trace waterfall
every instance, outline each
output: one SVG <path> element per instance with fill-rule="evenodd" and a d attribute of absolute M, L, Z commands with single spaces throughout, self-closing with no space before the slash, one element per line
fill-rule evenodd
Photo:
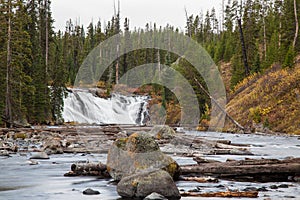
<path fill-rule="evenodd" d="M 126 96 L 119 94 L 115 93 L 108 99 L 100 98 L 91 92 L 87 90 L 79 89 L 72 89 L 64 100 L 64 109 L 62 115 L 65 122 L 75 122 L 83 124 L 128 124 L 141 125 L 145 124 L 149 117 L 147 109 L 147 102 L 150 98 L 146 96 Z"/>

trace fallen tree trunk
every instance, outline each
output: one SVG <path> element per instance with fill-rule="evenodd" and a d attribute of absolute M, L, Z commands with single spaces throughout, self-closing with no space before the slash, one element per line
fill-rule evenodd
<path fill-rule="evenodd" d="M 200 183 L 217 183 L 220 181 L 216 178 L 210 177 L 180 177 L 180 180 L 185 181 L 192 181 Z"/>
<path fill-rule="evenodd" d="M 245 132 L 245 128 L 241 125 L 230 115 L 228 113 L 219 103 L 214 97 L 210 95 L 208 91 L 204 88 L 196 78 L 194 78 L 194 79 L 199 86 L 202 90 L 217 106 L 225 115 L 226 116 L 227 116 L 229 120 L 233 122 L 242 132 Z"/>
<path fill-rule="evenodd" d="M 176 145 L 188 146 L 192 149 L 195 149 L 201 151 L 201 153 L 208 155 L 222 155 L 226 154 L 231 155 L 254 155 L 248 149 L 246 145 L 239 145 L 231 144 L 231 141 L 227 140 L 211 140 L 199 137 L 194 138 L 187 135 L 176 135 L 175 138 L 171 140 L 171 144 Z"/>
<path fill-rule="evenodd" d="M 209 193 L 205 193 L 187 192 L 181 193 L 181 196 L 184 197 L 228 197 L 226 198 L 235 197 L 242 197 L 253 198 L 257 198 L 258 196 L 258 192 L 256 191 L 243 192 L 233 191 L 227 191 L 225 192 L 221 192 Z"/>
<path fill-rule="evenodd" d="M 183 175 L 196 174 L 211 176 L 219 178 L 224 178 L 245 181 L 260 181 L 264 182 L 273 181 L 291 181 L 293 176 L 294 177 L 300 174 L 300 158 L 293 159 L 279 160 L 273 159 L 269 159 L 255 160 L 251 159 L 240 161 L 234 161 L 219 163 L 204 163 L 200 165 L 193 165 L 181 166 L 181 170 Z"/>
<path fill-rule="evenodd" d="M 65 174 L 65 176 L 79 176 L 83 175 L 84 176 L 99 176 L 102 178 L 110 178 L 110 176 L 108 172 L 107 171 L 107 167 L 105 164 L 99 163 L 89 163 L 85 164 L 72 164 L 71 167 L 71 171 Z"/>
<path fill-rule="evenodd" d="M 81 172 L 79 173 L 86 171 L 105 171 L 106 169 L 106 165 L 105 165 L 101 163 L 88 163 L 86 164 L 73 164 L 71 165 L 71 169 L 72 171 Z"/>
<path fill-rule="evenodd" d="M 215 155 L 252 155 L 254 154 L 249 151 L 245 149 L 239 149 L 233 148 L 235 149 L 216 149 L 211 151 L 210 154 Z"/>

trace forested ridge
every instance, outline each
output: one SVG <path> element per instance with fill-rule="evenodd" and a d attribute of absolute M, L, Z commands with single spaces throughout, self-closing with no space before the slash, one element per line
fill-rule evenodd
<path fill-rule="evenodd" d="M 62 123 L 61 111 L 62 111 L 65 88 L 74 84 L 77 72 L 88 53 L 100 43 L 116 34 L 121 34 L 128 38 L 131 34 L 137 35 L 148 32 L 161 32 L 165 30 L 180 32 L 177 28 L 170 25 L 163 27 L 157 27 L 155 23 L 148 23 L 142 28 L 136 28 L 130 31 L 130 20 L 124 16 L 120 16 L 120 12 L 115 12 L 111 20 L 106 22 L 91 22 L 87 28 L 71 19 L 67 21 L 65 30 L 55 31 L 51 11 L 51 0 L 0 0 L 0 80 L 0 106 L 1 114 L 0 125 L 7 126 L 18 124 L 37 124 Z M 228 88 L 229 97 L 234 98 L 234 93 L 238 88 L 243 80 L 256 76 L 265 74 L 275 64 L 286 70 L 292 70 L 295 66 L 295 58 L 300 50 L 300 40 L 298 33 L 300 14 L 300 0 L 229 0 L 223 2 L 223 10 L 218 16 L 215 8 L 203 13 L 193 14 L 186 12 L 186 29 L 182 34 L 192 38 L 204 47 L 212 57 L 216 64 L 229 63 L 230 73 Z M 136 66 L 147 63 L 161 63 L 172 67 L 183 74 L 194 88 L 200 104 L 203 119 L 209 118 L 207 114 L 210 101 L 194 80 L 194 68 L 183 59 L 178 59 L 178 56 L 166 51 L 151 49 L 143 49 L 120 56 L 99 81 L 98 85 L 110 91 L 111 88 L 123 74 Z M 171 92 L 160 86 L 153 86 L 159 95 L 164 106 L 176 104 L 176 99 Z"/>

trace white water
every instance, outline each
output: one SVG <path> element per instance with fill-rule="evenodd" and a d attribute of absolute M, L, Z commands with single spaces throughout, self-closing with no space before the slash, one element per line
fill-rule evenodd
<path fill-rule="evenodd" d="M 147 107 L 147 103 L 148 97 L 142 96 L 125 96 L 118 94 L 113 94 L 111 98 L 107 99 L 100 98 L 86 90 L 72 90 L 64 100 L 64 110 L 62 114 L 65 122 L 75 122 L 83 124 L 134 124 L 141 125 L 145 124 L 148 116 Z"/>

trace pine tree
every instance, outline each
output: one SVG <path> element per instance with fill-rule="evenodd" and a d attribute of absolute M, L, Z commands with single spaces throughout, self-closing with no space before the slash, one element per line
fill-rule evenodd
<path fill-rule="evenodd" d="M 5 119 L 7 126 L 12 126 L 16 124 L 27 124 L 27 109 L 30 102 L 26 99 L 26 95 L 30 95 L 32 92 L 31 82 L 32 80 L 30 76 L 26 73 L 31 65 L 31 55 L 32 57 L 30 37 L 26 29 L 29 19 L 26 8 L 22 0 L 10 0 L 8 1 L 1 1 L 1 6 L 4 12 L 2 16 L 9 20 L 4 20 L 3 27 L 4 33 L 6 33 L 4 42 L 6 49 L 2 48 L 1 56 L 6 57 L 6 62 L 3 63 L 6 68 L 6 75 L 5 82 L 6 91 L 5 96 L 6 100 L 5 111 Z"/>
<path fill-rule="evenodd" d="M 286 0 L 283 2 L 282 15 L 282 27 L 281 31 L 282 39 L 282 46 L 281 50 L 282 56 L 285 56 L 287 51 L 289 50 L 290 45 L 292 45 L 294 39 L 295 33 L 295 25 L 294 6 L 294 2 L 291 0 Z"/>
<path fill-rule="evenodd" d="M 52 43 L 50 54 L 54 54 L 52 55 L 54 59 L 52 59 L 51 67 L 49 70 L 51 81 L 51 91 L 50 95 L 51 105 L 51 112 L 53 121 L 57 124 L 61 124 L 63 121 L 62 114 L 64 103 L 64 97 L 66 96 L 65 92 L 66 74 L 66 70 L 63 57 L 63 41 L 61 40 L 62 36 L 60 30 L 54 38 L 52 39 L 56 42 Z"/>
<path fill-rule="evenodd" d="M 1 93 L 0 98 L 0 125 L 4 124 L 3 123 L 2 119 L 6 117 L 5 115 L 5 111 L 6 87 L 6 61 L 6 48 L 7 30 L 6 7 L 3 0 L 0 0 L 0 95 Z"/>
<path fill-rule="evenodd" d="M 283 65 L 284 68 L 288 67 L 291 68 L 294 64 L 294 60 L 295 54 L 294 47 L 295 46 L 291 45 L 288 50 L 285 57 Z"/>

